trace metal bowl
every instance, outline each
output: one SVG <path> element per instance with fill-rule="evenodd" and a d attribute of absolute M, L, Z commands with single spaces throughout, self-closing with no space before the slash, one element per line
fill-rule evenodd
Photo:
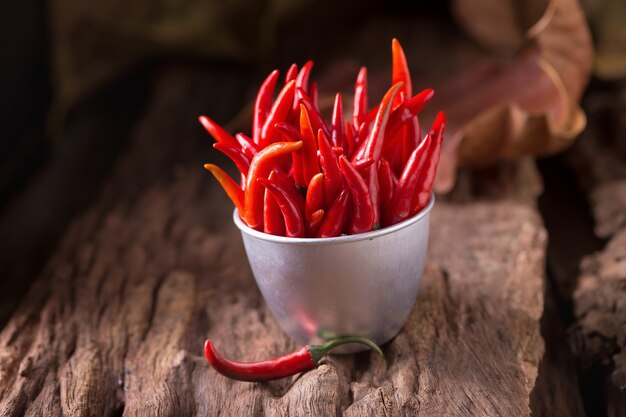
<path fill-rule="evenodd" d="M 290 238 L 271 235 L 254 230 L 244 224 L 235 209 L 234 222 L 241 231 L 247 256 L 257 283 L 271 311 L 284 331 L 300 345 L 315 344 L 342 335 L 366 336 L 381 345 L 393 338 L 402 328 L 415 301 L 425 262 L 429 230 L 429 215 L 434 203 L 434 195 L 427 207 L 411 218 L 389 227 L 366 233 L 332 238 Z M 347 353 L 368 349 L 362 345 L 352 344 L 336 349 L 335 353 Z"/>

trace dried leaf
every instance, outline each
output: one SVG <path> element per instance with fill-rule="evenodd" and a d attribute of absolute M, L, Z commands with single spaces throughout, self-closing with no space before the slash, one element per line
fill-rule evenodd
<path fill-rule="evenodd" d="M 500 159 L 516 158 L 526 154 L 543 155 L 555 153 L 567 147 L 586 124 L 585 115 L 577 104 L 590 77 L 593 53 L 590 35 L 582 12 L 576 0 L 528 0 L 524 1 L 456 0 L 452 3 L 454 12 L 462 27 L 480 43 L 495 53 L 493 58 L 476 63 L 459 76 L 447 81 L 440 89 L 439 107 L 446 109 L 450 120 L 447 143 L 443 151 L 436 186 L 438 192 L 448 192 L 454 184 L 457 166 L 482 166 Z"/>

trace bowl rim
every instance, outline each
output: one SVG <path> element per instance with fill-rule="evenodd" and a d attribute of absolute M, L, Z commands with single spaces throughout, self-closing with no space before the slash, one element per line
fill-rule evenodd
<path fill-rule="evenodd" d="M 368 240 L 393 233 L 408 227 L 424 218 L 430 212 L 434 205 L 435 201 L 434 193 L 432 193 L 427 206 L 413 216 L 401 222 L 388 227 L 364 233 L 327 238 L 297 238 L 273 235 L 258 231 L 247 226 L 241 219 L 236 208 L 233 210 L 233 219 L 235 224 L 243 233 L 265 241 L 286 244 L 311 245 L 337 244 Z"/>

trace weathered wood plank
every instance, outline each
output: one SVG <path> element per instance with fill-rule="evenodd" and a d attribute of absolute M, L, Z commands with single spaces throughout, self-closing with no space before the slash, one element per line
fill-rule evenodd
<path fill-rule="evenodd" d="M 608 415 L 622 416 L 626 415 L 626 227 L 616 234 L 602 251 L 584 258 L 581 267 L 581 274 L 577 288 L 573 296 L 573 304 L 576 322 L 572 329 L 572 340 L 575 353 L 579 356 L 584 366 L 599 365 L 604 366 L 610 371 L 610 377 L 605 381 L 608 407 L 615 411 Z"/>
<path fill-rule="evenodd" d="M 591 92 L 586 100 L 590 120 L 589 129 L 570 154 L 569 160 L 578 176 L 580 183 L 587 193 L 595 223 L 594 231 L 596 235 L 609 241 L 602 250 L 598 249 L 584 258 L 580 265 L 580 272 L 572 300 L 575 322 L 572 326 L 571 343 L 584 369 L 593 369 L 597 379 L 597 396 L 602 396 L 604 412 L 610 416 L 626 416 L 626 261 L 626 143 L 623 139 L 626 113 L 626 85 L 622 80 L 608 90 Z"/>
<path fill-rule="evenodd" d="M 565 327 L 556 304 L 557 299 L 555 295 L 551 283 L 546 284 L 544 313 L 542 319 L 542 335 L 545 341 L 545 352 L 540 365 L 537 380 L 531 396 L 531 404 L 532 416 L 537 417 L 541 416 L 552 417 L 584 417 L 586 413 L 580 391 L 580 381 L 574 357 L 569 348 Z"/>
<path fill-rule="evenodd" d="M 37 415 L 239 415 L 325 415 L 530 416 L 530 397 L 544 349 L 539 326 L 543 305 L 545 233 L 535 209 L 511 200 L 459 204 L 439 203 L 433 213 L 430 255 L 418 299 L 406 327 L 385 349 L 385 360 L 369 354 L 327 357 L 317 369 L 301 376 L 263 384 L 240 383 L 223 378 L 206 365 L 200 351 L 205 338 L 211 336 L 226 355 L 246 360 L 263 359 L 297 347 L 282 333 L 263 302 L 251 276 L 239 235 L 230 219 L 231 208 L 221 190 L 198 166 L 177 169 L 167 178 L 156 179 L 139 194 L 114 200 L 115 188 L 122 180 L 137 181 L 132 175 L 143 175 L 134 160 L 157 135 L 178 130 L 163 110 L 184 103 L 184 95 L 167 94 L 149 110 L 127 154 L 117 165 L 104 193 L 107 204 L 99 203 L 73 223 L 59 248 L 25 300 L 0 335 L 0 416 Z"/>

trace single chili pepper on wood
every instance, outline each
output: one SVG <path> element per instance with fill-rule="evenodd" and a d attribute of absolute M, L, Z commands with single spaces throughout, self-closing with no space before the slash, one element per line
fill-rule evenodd
<path fill-rule="evenodd" d="M 428 203 L 435 178 L 441 150 L 446 120 L 444 112 L 439 112 L 436 117 L 429 134 L 432 138 L 432 143 L 429 150 L 425 167 L 419 178 L 417 187 L 413 196 L 411 204 L 411 216 L 422 210 Z"/>
<path fill-rule="evenodd" d="M 345 188 L 339 195 L 330 207 L 319 228 L 316 234 L 316 237 L 321 238 L 335 237 L 340 235 L 344 227 L 348 214 L 348 205 L 350 197 L 350 192 Z"/>
<path fill-rule="evenodd" d="M 204 168 L 211 172 L 218 181 L 222 187 L 237 209 L 241 218 L 244 214 L 244 192 L 240 186 L 225 172 L 220 168 L 213 164 L 205 164 Z"/>
<path fill-rule="evenodd" d="M 298 204 L 291 194 L 283 187 L 278 183 L 265 178 L 257 178 L 257 182 L 266 188 L 276 201 L 283 215 L 285 226 L 285 236 L 297 238 L 305 237 L 305 221 L 301 210 Z"/>
<path fill-rule="evenodd" d="M 404 168 L 395 190 L 389 209 L 384 220 L 386 226 L 398 223 L 408 218 L 410 215 L 412 200 L 414 194 L 418 186 L 420 175 L 425 166 L 427 157 L 431 146 L 431 137 L 429 133 L 413 152 Z"/>
<path fill-rule="evenodd" d="M 350 234 L 354 234 L 367 232 L 373 230 L 375 218 L 372 199 L 367 185 L 362 177 L 344 155 L 339 158 L 339 165 L 349 189 L 352 197 L 353 203 L 352 219 L 349 228 Z"/>
<path fill-rule="evenodd" d="M 257 183 L 257 178 L 266 178 L 273 168 L 272 161 L 281 156 L 298 150 L 302 147 L 303 141 L 296 142 L 276 142 L 264 148 L 258 152 L 252 160 L 250 166 L 246 180 L 246 187 L 244 195 L 245 216 L 243 217 L 248 226 L 257 230 L 261 230 L 263 225 L 263 187 Z"/>
<path fill-rule="evenodd" d="M 261 135 L 261 131 L 267 119 L 272 101 L 274 92 L 279 75 L 279 70 L 273 70 L 264 81 L 259 89 L 255 102 L 253 113 L 253 123 L 252 130 L 253 140 L 255 144 L 260 144 Z"/>
<path fill-rule="evenodd" d="M 276 142 L 279 138 L 279 134 L 275 130 L 276 123 L 282 122 L 286 121 L 295 95 L 295 81 L 291 81 L 284 86 L 274 102 L 261 131 L 260 142 L 260 146 L 263 148 L 272 143 Z"/>
<path fill-rule="evenodd" d="M 206 360 L 219 373 L 232 379 L 251 382 L 275 380 L 297 374 L 314 368 L 322 358 L 331 350 L 338 346 L 350 343 L 359 343 L 367 345 L 379 355 L 384 357 L 380 348 L 371 340 L 359 337 L 341 337 L 319 345 L 309 345 L 289 354 L 268 360 L 252 362 L 236 362 L 225 358 L 218 353 L 210 339 L 206 340 L 204 348 Z"/>

